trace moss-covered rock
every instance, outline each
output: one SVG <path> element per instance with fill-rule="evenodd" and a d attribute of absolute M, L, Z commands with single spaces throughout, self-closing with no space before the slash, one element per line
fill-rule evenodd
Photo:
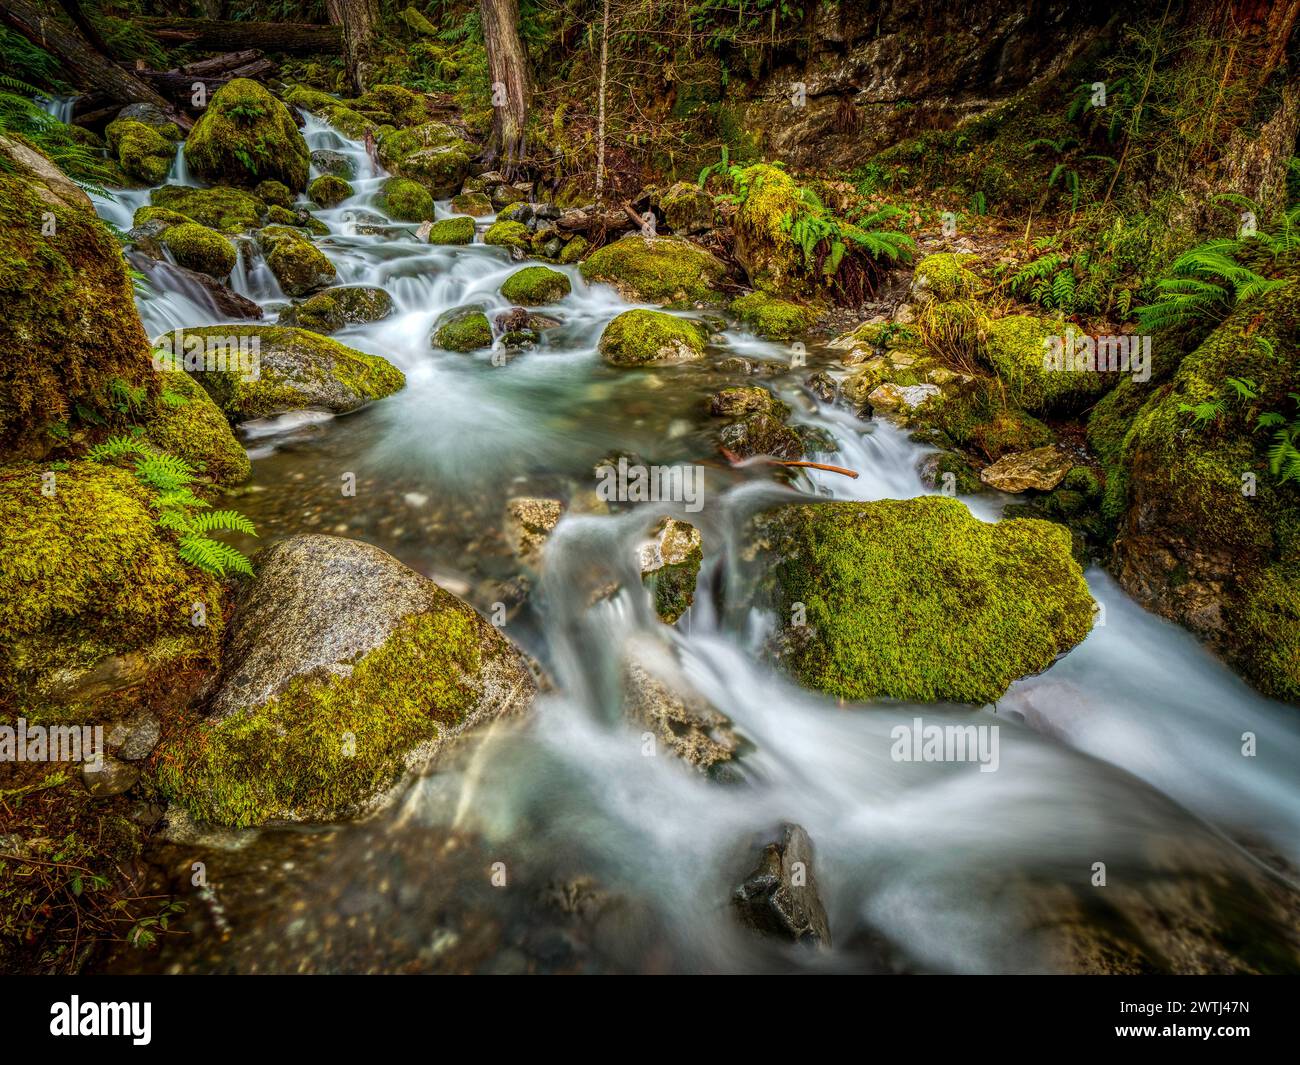
<path fill-rule="evenodd" d="M 429 192 L 417 182 L 404 177 L 391 177 L 385 181 L 376 199 L 377 205 L 392 218 L 402 221 L 431 221 L 435 214 L 433 199 Z"/>
<path fill-rule="evenodd" d="M 779 415 L 758 410 L 726 425 L 718 434 L 719 447 L 725 453 L 741 459 L 765 455 L 785 460 L 799 460 L 805 452 L 804 438 L 796 431 L 784 423 Z"/>
<path fill-rule="evenodd" d="M 110 384 L 116 380 L 136 388 L 150 383 L 149 344 L 138 317 L 120 246 L 97 217 L 87 196 L 46 158 L 13 138 L 0 139 L 0 214 L 0 300 L 5 308 L 0 333 L 4 354 L 0 361 L 0 452 L 18 450 L 34 455 L 44 454 L 54 441 L 48 431 L 59 429 L 76 408 L 106 411 Z"/>
<path fill-rule="evenodd" d="M 697 323 L 662 312 L 637 309 L 618 314 L 606 327 L 599 341 L 599 350 L 607 363 L 617 366 L 638 366 L 656 363 L 671 363 L 695 360 L 703 357 L 707 339 L 707 332 Z"/>
<path fill-rule="evenodd" d="M 1270 435 L 1260 429 L 1255 415 L 1271 411 L 1289 420 L 1297 414 L 1292 394 L 1300 372 L 1300 280 L 1291 279 L 1284 286 L 1245 302 L 1182 362 L 1171 381 L 1150 394 L 1123 436 L 1117 464 L 1113 457 L 1114 426 L 1097 425 L 1091 435 L 1123 473 L 1115 496 L 1108 480 L 1107 501 L 1121 517 L 1115 552 L 1116 571 L 1125 589 L 1147 607 L 1184 624 L 1225 654 L 1252 684 L 1273 697 L 1300 703 L 1300 500 L 1294 483 L 1281 483 L 1269 467 Z M 1253 381 L 1258 398 L 1245 405 L 1231 399 L 1227 376 Z M 1199 427 L 1186 408 L 1224 401 L 1223 415 Z M 1107 420 L 1122 421 L 1121 400 Z M 1135 396 L 1149 391 L 1134 381 Z"/>
<path fill-rule="evenodd" d="M 776 340 L 790 340 L 805 333 L 817 318 L 817 313 L 812 308 L 775 297 L 763 292 L 754 292 L 738 298 L 730 304 L 730 311 L 757 335 Z"/>
<path fill-rule="evenodd" d="M 473 242 L 475 227 L 473 220 L 468 217 L 455 217 L 435 222 L 430 228 L 428 236 L 428 243 L 438 245 L 467 245 Z"/>
<path fill-rule="evenodd" d="M 425 98 L 422 94 L 396 84 L 377 84 L 367 89 L 355 102 L 355 110 L 366 113 L 382 113 L 387 119 L 389 124 L 399 127 L 417 126 L 428 121 L 428 109 Z"/>
<path fill-rule="evenodd" d="M 331 334 L 349 326 L 379 321 L 392 313 L 394 305 L 391 296 L 383 289 L 366 286 L 340 286 L 317 293 L 281 312 L 278 320 L 280 325 L 290 325 L 323 334 Z"/>
<path fill-rule="evenodd" d="M 456 352 L 468 352 L 491 346 L 493 339 L 491 325 L 482 307 L 477 304 L 468 307 L 456 308 L 443 313 L 435 323 L 432 335 L 433 347 Z"/>
<path fill-rule="evenodd" d="M 913 297 L 917 299 L 933 299 L 942 302 L 969 298 L 975 295 L 980 287 L 979 279 L 965 264 L 976 259 L 973 255 L 950 253 L 938 253 L 927 256 L 916 265 L 912 286 Z"/>
<path fill-rule="evenodd" d="M 242 324 L 185 329 L 185 338 L 198 337 L 208 346 L 210 338 L 232 338 L 255 354 L 256 372 L 219 366 L 194 374 L 222 411 L 235 420 L 262 418 L 293 410 L 316 408 L 344 414 L 400 390 L 406 384 L 403 373 L 383 358 L 353 349 L 308 330 L 281 326 Z"/>
<path fill-rule="evenodd" d="M 241 233 L 256 228 L 265 209 L 264 204 L 251 193 L 238 189 L 220 187 L 204 189 L 182 186 L 167 185 L 154 190 L 150 195 L 150 202 L 153 207 L 181 214 L 194 221 L 223 233 Z M 142 213 L 148 208 L 142 208 L 133 219 L 136 225 L 142 224 Z"/>
<path fill-rule="evenodd" d="M 720 301 L 718 286 L 726 272 L 724 265 L 710 253 L 683 239 L 671 237 L 648 238 L 634 233 L 602 247 L 583 262 L 580 269 L 585 280 L 610 283 L 627 300 L 665 305 Z"/>
<path fill-rule="evenodd" d="M 714 205 L 712 197 L 696 184 L 688 182 L 676 182 L 661 196 L 660 205 L 665 221 L 675 234 L 688 235 L 705 232 L 714 226 Z"/>
<path fill-rule="evenodd" d="M 723 389 L 710 398 L 709 411 L 714 416 L 731 418 L 740 417 L 753 413 L 766 413 L 783 420 L 789 416 L 791 409 L 764 386 L 737 386 Z"/>
<path fill-rule="evenodd" d="M 0 698 L 15 698 L 20 709 L 39 718 L 49 712 L 49 702 L 76 702 L 97 693 L 138 683 L 159 672 L 210 661 L 220 644 L 223 594 L 217 580 L 181 561 L 173 538 L 158 525 L 153 494 L 129 471 L 89 461 L 75 461 L 54 472 L 34 463 L 15 463 L 0 468 L 0 603 Z M 203 604 L 207 624 L 192 624 L 196 604 Z M 53 483 L 42 476 L 53 472 Z"/>
<path fill-rule="evenodd" d="M 294 207 L 295 199 L 294 193 L 283 182 L 273 179 L 267 179 L 258 183 L 253 190 L 254 194 L 267 205 L 289 210 Z"/>
<path fill-rule="evenodd" d="M 798 503 L 767 512 L 758 522 L 764 584 L 784 625 L 773 649 L 788 668 L 808 686 L 848 699 L 888 698 L 982 704 L 998 699 L 1015 679 L 1042 670 L 1088 635 L 1094 606 L 1079 566 L 1071 556 L 1069 532 L 1053 523 L 1023 520 L 986 524 L 974 518 L 960 501 L 936 495 L 902 501 Z"/>
<path fill-rule="evenodd" d="M 470 166 L 471 157 L 467 152 L 456 147 L 446 146 L 433 148 L 424 148 L 404 156 L 397 165 L 397 172 L 402 175 L 418 182 L 439 199 L 453 195 L 461 186 Z"/>
<path fill-rule="evenodd" d="M 666 624 L 673 625 L 693 603 L 696 584 L 703 557 L 701 533 L 693 525 L 676 519 L 666 518 L 655 529 L 652 540 L 641 552 L 640 567 L 643 581 L 651 590 L 657 615 Z"/>
<path fill-rule="evenodd" d="M 146 439 L 158 449 L 181 458 L 217 485 L 228 487 L 245 481 L 252 470 L 248 455 L 231 430 L 229 422 L 205 390 L 183 371 L 164 373 L 161 392 L 153 414 L 146 423 Z"/>
<path fill-rule="evenodd" d="M 336 269 L 326 256 L 295 228 L 272 225 L 257 231 L 257 241 L 269 267 L 287 296 L 301 296 L 330 284 L 337 278 Z"/>
<path fill-rule="evenodd" d="M 108 125 L 105 132 L 109 150 L 127 174 L 149 185 L 157 185 L 166 180 L 176 155 L 175 136 L 170 138 L 144 122 L 121 117 Z M 177 127 L 171 126 L 173 133 Z"/>
<path fill-rule="evenodd" d="M 1066 332 L 1064 322 L 1025 315 L 1013 315 L 991 321 L 980 354 L 985 363 L 999 375 L 1012 402 L 1033 414 L 1078 409 L 1092 403 L 1117 381 L 1113 374 L 1076 370 L 1048 368 L 1049 345 L 1054 338 L 1061 338 Z"/>
<path fill-rule="evenodd" d="M 748 191 L 733 220 L 735 254 L 754 288 L 776 295 L 809 295 L 812 287 L 803 266 L 801 251 L 790 237 L 786 227 L 788 220 L 797 216 L 801 208 L 800 190 L 791 177 L 782 170 L 766 164 L 757 164 L 746 168 L 744 180 Z"/>
<path fill-rule="evenodd" d="M 313 180 L 308 188 L 308 196 L 315 203 L 325 208 L 330 208 L 336 206 L 354 194 L 353 187 L 346 181 L 338 177 L 326 174 Z"/>
<path fill-rule="evenodd" d="M 293 191 L 302 191 L 307 183 L 310 152 L 288 109 L 258 82 L 237 77 L 218 89 L 192 129 L 184 150 L 187 163 L 198 177 L 213 184 L 226 184 L 250 188 L 269 178 L 281 181 Z"/>
<path fill-rule="evenodd" d="M 531 266 L 514 273 L 501 285 L 501 294 L 515 304 L 525 306 L 542 306 L 554 303 L 570 294 L 571 284 L 568 276 L 558 271 L 542 266 Z"/>
<path fill-rule="evenodd" d="M 377 146 L 377 156 L 382 166 L 400 173 L 403 160 L 415 153 L 428 149 L 448 148 L 467 155 L 473 155 L 472 147 L 464 142 L 452 127 L 442 122 L 430 121 L 408 129 L 396 129 L 380 137 Z"/>
<path fill-rule="evenodd" d="M 234 245 L 226 237 L 212 229 L 194 222 L 189 222 L 171 226 L 161 235 L 160 241 L 173 255 L 179 264 L 222 281 L 229 276 L 237 261 L 237 254 Z"/>
<path fill-rule="evenodd" d="M 572 264 L 580 261 L 589 247 L 589 242 L 585 237 L 576 236 L 564 245 L 557 259 L 560 264 Z"/>
<path fill-rule="evenodd" d="M 496 629 L 457 598 L 373 546 L 336 537 L 302 536 L 281 541 L 258 557 L 258 575 L 240 599 L 231 622 L 221 679 L 208 717 L 187 722 L 165 735 L 157 757 L 158 779 L 165 793 L 199 822 L 242 827 L 277 821 L 332 821 L 373 810 L 408 772 L 424 766 L 450 739 L 466 729 L 528 707 L 536 687 L 521 656 Z"/>
<path fill-rule="evenodd" d="M 525 224 L 512 220 L 498 220 L 487 229 L 484 235 L 484 244 L 507 247 L 514 247 L 526 250 L 530 247 L 530 239 L 531 235 Z"/>
<path fill-rule="evenodd" d="M 311 164 L 323 175 L 335 176 L 345 180 L 350 180 L 356 177 L 355 167 L 351 158 L 343 153 L 329 149 L 316 149 L 311 152 L 310 159 Z"/>
<path fill-rule="evenodd" d="M 490 199 L 481 192 L 465 192 L 454 196 L 450 202 L 450 208 L 454 213 L 478 217 L 482 217 L 492 213 L 492 205 Z"/>

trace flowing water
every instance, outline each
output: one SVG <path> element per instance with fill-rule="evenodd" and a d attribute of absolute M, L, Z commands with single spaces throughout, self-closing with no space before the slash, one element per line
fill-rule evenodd
<path fill-rule="evenodd" d="M 798 382 L 834 357 L 814 349 L 805 368 L 791 368 L 790 350 L 727 327 L 701 363 L 637 371 L 607 368 L 595 350 L 603 325 L 629 304 L 567 266 L 573 293 L 543 312 L 561 320 L 537 348 L 509 361 L 433 350 L 430 327 L 444 309 L 471 303 L 505 310 L 498 286 L 517 266 L 502 248 L 428 246 L 372 204 L 381 179 L 362 148 L 308 116 L 308 144 L 344 152 L 357 166 L 354 197 L 318 215 L 331 232 L 318 240 L 344 283 L 383 286 L 396 303 L 389 319 L 337 334 L 339 341 L 387 357 L 407 374 L 405 391 L 348 417 L 301 413 L 242 426 L 254 473 L 232 502 L 258 523 L 261 541 L 302 532 L 335 532 L 377 544 L 487 612 L 510 598 L 518 570 L 502 530 L 505 500 L 523 494 L 569 501 L 530 593 L 505 630 L 539 662 L 553 683 L 524 722 L 494 728 L 459 747 L 447 766 L 416 783 L 397 808 L 361 825 L 186 840 L 161 857 L 182 885 L 195 858 L 206 861 L 210 886 L 193 905 L 186 938 L 169 939 L 157 957 L 118 956 L 115 967 L 175 970 L 753 970 L 798 968 L 990 971 L 1052 968 L 1042 930 L 1054 911 L 1090 894 L 1093 863 L 1104 862 L 1117 891 L 1162 885 L 1152 912 L 1175 925 L 1187 915 L 1170 893 L 1213 874 L 1232 906 L 1255 915 L 1241 953 L 1267 954 L 1276 915 L 1258 913 L 1251 883 L 1281 884 L 1300 857 L 1300 717 L 1252 692 L 1183 631 L 1141 610 L 1099 569 L 1086 575 L 1105 619 L 1074 652 L 982 711 L 893 705 L 846 707 L 794 685 L 764 663 L 759 650 L 772 621 L 726 592 L 742 587 L 738 530 L 753 510 L 799 493 L 860 500 L 919 496 L 922 449 L 896 428 L 814 402 Z M 715 368 L 730 353 L 775 365 L 766 382 L 794 407 L 794 419 L 833 434 L 838 452 L 817 457 L 861 472 L 857 481 L 821 471 L 779 481 L 767 465 L 732 469 L 717 459 L 704 397 L 734 380 Z M 812 838 L 836 949 L 819 953 L 774 948 L 741 929 L 728 912 L 728 893 L 754 862 L 753 840 L 782 820 L 802 823 Z M 745 743 L 738 771 L 726 782 L 702 776 L 663 751 L 647 758 L 640 727 L 622 717 L 618 677 L 627 650 L 658 656 L 733 722 Z M 695 606 L 673 630 L 656 621 L 636 574 L 636 553 L 660 515 L 672 513 L 700 527 L 707 554 Z M 704 462 L 704 508 L 695 514 L 673 504 L 593 505 L 594 466 L 615 452 L 658 464 Z M 916 717 L 1000 725 L 999 767 L 892 761 L 890 730 Z M 149 332 L 219 322 L 202 297 L 157 278 L 138 300 Z M 287 303 L 250 242 L 244 243 L 232 286 L 275 314 Z M 96 202 L 103 216 L 124 228 L 148 193 L 127 191 Z M 1005 498 L 968 498 L 978 517 L 995 521 Z M 1241 753 L 1246 732 L 1258 737 L 1255 757 Z M 600 599 L 592 588 L 617 582 L 622 590 Z M 356 475 L 355 497 L 340 491 L 346 474 Z"/>

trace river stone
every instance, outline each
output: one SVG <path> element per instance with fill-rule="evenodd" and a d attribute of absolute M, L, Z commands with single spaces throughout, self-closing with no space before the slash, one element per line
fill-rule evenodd
<path fill-rule="evenodd" d="M 652 540 L 640 548 L 639 565 L 643 581 L 653 590 L 656 613 L 665 624 L 674 624 L 692 604 L 697 580 L 702 561 L 702 538 L 698 529 L 686 522 L 665 517 L 656 528 Z"/>
<path fill-rule="evenodd" d="M 279 323 L 307 329 L 322 334 L 332 334 L 350 325 L 365 324 L 381 320 L 391 315 L 394 307 L 391 296 L 383 289 L 369 286 L 342 286 L 324 290 L 280 312 Z"/>
<path fill-rule="evenodd" d="M 760 412 L 748 415 L 724 427 L 719 434 L 719 444 L 723 451 L 739 458 L 746 458 L 764 455 L 786 460 L 797 460 L 803 455 L 803 442 L 795 431 L 770 414 Z"/>
<path fill-rule="evenodd" d="M 408 772 L 424 767 L 448 740 L 466 730 L 528 706 L 537 688 L 520 653 L 470 606 L 373 545 L 332 536 L 306 535 L 284 539 L 257 556 L 257 576 L 245 586 L 230 622 L 217 689 L 206 718 L 164 741 L 160 781 L 165 791 L 199 821 L 243 827 L 273 821 L 331 821 L 375 809 Z"/>
<path fill-rule="evenodd" d="M 327 149 L 318 149 L 311 152 L 310 159 L 312 165 L 323 174 L 350 180 L 355 177 L 355 168 L 350 158 L 341 152 Z"/>
<path fill-rule="evenodd" d="M 812 843 L 805 830 L 797 824 L 786 823 L 780 827 L 777 839 L 764 846 L 755 867 L 733 894 L 732 901 L 739 920 L 759 934 L 829 950 L 831 941 L 828 919 L 819 895 L 813 869 L 814 852 Z"/>
<path fill-rule="evenodd" d="M 682 238 L 662 236 L 648 238 L 639 234 L 630 234 L 597 250 L 581 264 L 580 271 L 586 280 L 610 283 L 627 301 L 663 304 L 717 302 L 720 298 L 718 287 L 726 273 L 726 266 L 708 251 Z"/>
<path fill-rule="evenodd" d="M 720 417 L 735 418 L 754 413 L 764 413 L 783 419 L 789 415 L 790 411 L 788 406 L 778 399 L 766 388 L 759 386 L 737 386 L 723 389 L 711 397 L 709 410 L 712 415 Z"/>
<path fill-rule="evenodd" d="M 980 478 L 983 483 L 1007 493 L 1019 493 L 1031 489 L 1049 491 L 1059 485 L 1074 464 L 1072 457 L 1053 445 L 1006 455 L 981 471 Z"/>
<path fill-rule="evenodd" d="M 82 774 L 83 783 L 92 796 L 99 798 L 108 798 L 122 794 L 135 785 L 139 778 L 139 769 L 105 753 L 96 761 L 88 761 L 83 765 Z"/>
<path fill-rule="evenodd" d="M 276 278 L 285 294 L 291 297 L 302 296 L 332 283 L 337 277 L 336 269 L 322 251 L 296 229 L 282 225 L 270 225 L 258 231 L 256 241 L 264 256 L 268 267 Z"/>
<path fill-rule="evenodd" d="M 654 653 L 655 649 L 638 650 L 635 657 L 629 657 L 624 664 L 624 708 L 630 719 L 650 728 L 663 748 L 701 772 L 715 772 L 735 757 L 739 743 L 731 721 L 683 681 L 676 670 L 671 671 L 671 682 L 659 674 L 666 672 Z"/>
<path fill-rule="evenodd" d="M 887 381 L 874 389 L 867 395 L 866 400 L 875 411 L 889 413 L 908 414 L 934 397 L 941 394 L 941 390 L 934 384 L 924 384 L 901 386 Z"/>
<path fill-rule="evenodd" d="M 540 562 L 544 543 L 559 521 L 564 509 L 561 500 L 529 497 L 517 497 L 507 500 L 505 529 L 506 537 L 516 558 L 534 567 Z"/>

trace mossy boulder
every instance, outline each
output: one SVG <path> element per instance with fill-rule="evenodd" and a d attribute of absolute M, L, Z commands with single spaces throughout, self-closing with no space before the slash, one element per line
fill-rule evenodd
<path fill-rule="evenodd" d="M 279 324 L 307 329 L 320 334 L 332 334 L 351 325 L 365 324 L 381 320 L 391 314 L 394 306 L 391 296 L 383 289 L 367 286 L 342 286 L 324 290 L 282 311 L 279 317 Z"/>
<path fill-rule="evenodd" d="M 1017 520 L 986 524 L 973 517 L 962 502 L 937 495 L 901 501 L 790 504 L 760 516 L 755 539 L 763 570 L 762 583 L 783 624 L 772 649 L 791 672 L 810 687 L 850 700 L 885 698 L 982 704 L 997 700 L 1015 679 L 1044 670 L 1089 633 L 1094 605 L 1072 550 L 1068 530 L 1047 521 Z"/>
<path fill-rule="evenodd" d="M 745 180 L 748 191 L 732 222 L 735 255 L 755 289 L 781 296 L 810 294 L 810 285 L 803 267 L 800 249 L 792 240 L 784 227 L 786 221 L 799 213 L 801 204 L 800 191 L 793 179 L 781 169 L 765 164 L 756 164 L 745 169 Z"/>
<path fill-rule="evenodd" d="M 686 522 L 666 517 L 655 529 L 652 540 L 641 552 L 640 567 L 643 582 L 652 592 L 656 614 L 665 624 L 674 625 L 693 603 L 696 584 L 703 558 L 701 534 L 698 529 Z"/>
<path fill-rule="evenodd" d="M 637 309 L 618 314 L 606 327 L 599 341 L 599 350 L 607 363 L 617 366 L 639 366 L 657 363 L 674 363 L 695 360 L 703 357 L 707 340 L 706 330 L 697 323 L 662 312 Z"/>
<path fill-rule="evenodd" d="M 365 813 L 381 805 L 408 773 L 424 766 L 454 737 L 471 728 L 528 707 L 536 687 L 522 656 L 496 629 L 462 601 L 374 546 L 356 541 L 315 535 L 282 540 L 257 558 L 258 575 L 245 590 L 232 617 L 220 681 L 207 717 L 188 721 L 165 736 L 158 757 L 158 780 L 165 794 L 201 823 L 244 827 L 280 821 L 333 821 Z"/>
<path fill-rule="evenodd" d="M 301 296 L 330 284 L 337 278 L 336 269 L 326 256 L 308 239 L 292 227 L 273 225 L 259 230 L 256 238 L 269 268 L 276 278 L 285 294 L 292 297 Z"/>
<path fill-rule="evenodd" d="M 283 96 L 286 104 L 303 109 L 323 119 L 346 137 L 353 140 L 362 140 L 367 131 L 375 128 L 377 123 L 335 97 L 321 91 L 298 85 Z"/>
<path fill-rule="evenodd" d="M 406 129 L 397 129 L 380 136 L 377 147 L 377 157 L 384 167 L 399 173 L 404 160 L 415 153 L 425 150 L 447 148 L 466 155 L 473 155 L 472 147 L 462 140 L 455 130 L 446 123 L 431 121 Z"/>
<path fill-rule="evenodd" d="M 154 190 L 150 195 L 150 202 L 153 207 L 177 213 L 220 232 L 231 234 L 241 233 L 258 227 L 266 206 L 252 193 L 239 189 L 218 187 L 205 189 L 182 186 L 168 185 Z M 136 213 L 134 221 L 139 226 L 146 207 Z"/>
<path fill-rule="evenodd" d="M 160 237 L 161 242 L 172 254 L 180 265 L 208 275 L 222 281 L 229 276 L 237 261 L 237 254 L 234 245 L 226 237 L 212 229 L 193 222 L 168 227 Z"/>
<path fill-rule="evenodd" d="M 791 409 L 769 390 L 761 386 L 736 386 L 721 390 L 710 399 L 709 408 L 711 414 L 718 417 L 735 418 L 754 413 L 765 413 L 781 419 L 788 417 Z"/>
<path fill-rule="evenodd" d="M 385 181 L 376 199 L 377 205 L 392 218 L 402 221 L 431 221 L 435 214 L 433 199 L 429 192 L 417 182 L 404 177 L 391 177 Z"/>
<path fill-rule="evenodd" d="M 520 248 L 526 250 L 530 247 L 530 241 L 531 235 L 525 224 L 510 220 L 498 220 L 487 229 L 484 235 L 484 243 L 489 245 Z"/>
<path fill-rule="evenodd" d="M 208 394 L 189 374 L 181 370 L 163 374 L 161 391 L 153 414 L 146 423 L 146 439 L 157 448 L 184 460 L 215 484 L 226 487 L 237 485 L 247 479 L 252 469 L 247 453 L 235 436 L 226 417 Z"/>
<path fill-rule="evenodd" d="M 127 174 L 148 185 L 156 185 L 166 181 L 176 155 L 176 126 L 170 126 L 171 137 L 143 122 L 127 118 L 118 118 L 108 125 L 105 131 L 108 148 Z"/>
<path fill-rule="evenodd" d="M 449 208 L 455 213 L 477 217 L 485 216 L 492 213 L 492 205 L 489 197 L 479 192 L 465 192 L 452 197 Z"/>
<path fill-rule="evenodd" d="M 1297 414 L 1293 394 L 1300 373 L 1300 281 L 1292 278 L 1279 288 L 1245 302 L 1183 361 L 1170 382 L 1153 389 L 1133 382 L 1130 401 L 1109 412 L 1111 422 L 1122 422 L 1124 405 L 1143 395 L 1147 397 L 1123 436 L 1117 461 L 1113 453 L 1116 426 L 1094 426 L 1090 434 L 1109 461 L 1107 507 L 1120 518 L 1114 562 L 1121 585 L 1143 605 L 1187 626 L 1223 653 L 1255 687 L 1276 698 L 1300 703 L 1300 502 L 1294 482 L 1281 483 L 1268 464 L 1271 434 L 1261 430 L 1255 416 L 1270 411 L 1290 420 Z M 1253 381 L 1258 398 L 1245 405 L 1230 399 L 1227 376 Z M 1225 411 L 1210 424 L 1197 426 L 1186 408 L 1222 400 Z"/>
<path fill-rule="evenodd" d="M 280 181 L 295 192 L 306 188 L 310 158 L 310 152 L 288 109 L 258 82 L 236 77 L 216 91 L 191 131 L 184 148 L 187 164 L 196 175 L 208 183 L 252 188 L 268 178 Z"/>
<path fill-rule="evenodd" d="M 470 154 L 456 147 L 447 146 L 421 149 L 404 156 L 397 165 L 397 172 L 420 183 L 436 198 L 445 198 L 453 195 L 461 186 L 470 166 Z"/>
<path fill-rule="evenodd" d="M 180 560 L 174 539 L 158 525 L 153 493 L 126 470 L 89 461 L 74 461 L 53 472 L 37 463 L 12 463 L 0 469 L 0 596 L 0 699 L 13 698 L 20 710 L 38 718 L 51 712 L 53 703 L 77 702 L 114 689 L 128 687 L 163 672 L 212 661 L 221 637 L 223 592 L 216 579 Z M 206 625 L 191 624 L 196 604 L 204 604 Z"/>
<path fill-rule="evenodd" d="M 501 294 L 512 303 L 523 306 L 542 306 L 554 303 L 570 294 L 571 284 L 567 275 L 544 266 L 530 266 L 513 274 L 501 285 Z"/>
<path fill-rule="evenodd" d="M 210 347 L 209 337 L 223 343 L 230 337 L 255 354 L 256 373 L 218 366 L 193 375 L 223 411 L 235 421 L 262 418 L 293 410 L 316 408 L 342 415 L 400 390 L 406 384 L 403 373 L 383 358 L 351 348 L 313 332 L 292 327 L 242 324 L 185 329 L 185 338 L 197 337 Z"/>
<path fill-rule="evenodd" d="M 311 152 L 310 159 L 312 166 L 322 174 L 337 177 L 347 181 L 356 177 L 354 163 L 350 157 L 341 152 L 329 149 L 316 149 Z"/>
<path fill-rule="evenodd" d="M 1013 315 L 990 321 L 979 356 L 1000 378 L 1014 404 L 1033 414 L 1081 409 L 1096 401 L 1117 380 L 1113 374 L 1077 370 L 1048 368 L 1051 342 L 1066 335 L 1066 325 L 1061 321 L 1025 315 Z"/>
<path fill-rule="evenodd" d="M 56 440 L 48 432 L 58 431 L 77 408 L 108 413 L 110 384 L 116 380 L 135 387 L 147 385 L 152 377 L 148 341 L 139 320 L 120 245 L 97 217 L 86 194 L 41 154 L 13 139 L 0 136 L 0 213 L 7 222 L 0 230 L 0 297 L 5 309 L 0 333 L 5 354 L 0 360 L 0 453 L 18 450 L 33 456 L 44 454 Z"/>
<path fill-rule="evenodd" d="M 588 240 L 581 236 L 577 236 L 566 242 L 556 260 L 561 264 L 571 264 L 579 262 L 583 257 L 590 245 Z"/>
<path fill-rule="evenodd" d="M 646 237 L 634 233 L 601 248 L 581 263 L 580 270 L 585 280 L 609 283 L 629 301 L 670 305 L 720 301 L 718 286 L 726 272 L 725 266 L 713 255 L 686 240 L 672 237 Z"/>
<path fill-rule="evenodd" d="M 972 254 L 938 253 L 927 256 L 916 265 L 912 286 L 913 299 L 932 299 L 942 302 L 973 297 L 980 288 L 980 280 L 965 264 L 976 259 Z"/>
<path fill-rule="evenodd" d="M 456 352 L 468 352 L 491 346 L 493 341 L 491 325 L 482 307 L 477 304 L 465 307 L 455 308 L 443 313 L 435 323 L 432 335 L 433 347 Z"/>
<path fill-rule="evenodd" d="M 729 423 L 718 434 L 719 447 L 725 453 L 741 459 L 765 455 L 785 460 L 799 460 L 805 452 L 805 442 L 801 435 L 783 422 L 779 415 L 757 410 Z"/>
<path fill-rule="evenodd" d="M 355 194 L 353 188 L 347 181 L 335 176 L 326 174 L 319 177 L 312 181 L 308 188 L 308 196 L 315 203 L 325 208 L 332 208 Z"/>
<path fill-rule="evenodd" d="M 355 109 L 361 112 L 383 114 L 391 125 L 400 127 L 417 126 L 428 121 L 429 116 L 425 98 L 422 94 L 396 84 L 377 84 L 367 89 L 355 102 Z"/>
<path fill-rule="evenodd" d="M 295 196 L 292 190 L 282 182 L 274 179 L 267 179 L 258 183 L 253 190 L 254 194 L 267 205 L 289 210 L 294 207 Z"/>
<path fill-rule="evenodd" d="M 714 205 L 712 197 L 697 185 L 689 182 L 677 182 L 664 193 L 660 201 L 660 208 L 666 222 L 675 234 L 688 235 L 705 232 L 714 226 Z"/>
<path fill-rule="evenodd" d="M 753 332 L 760 336 L 774 340 L 791 340 L 805 333 L 817 318 L 817 311 L 807 306 L 778 298 L 762 292 L 754 292 L 733 300 L 728 309 Z"/>
<path fill-rule="evenodd" d="M 475 227 L 473 220 L 467 217 L 455 217 L 435 222 L 430 228 L 428 236 L 428 243 L 438 245 L 467 245 L 473 242 Z"/>

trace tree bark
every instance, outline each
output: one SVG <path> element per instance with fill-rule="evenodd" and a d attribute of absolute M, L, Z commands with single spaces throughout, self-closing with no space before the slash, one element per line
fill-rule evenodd
<path fill-rule="evenodd" d="M 135 17 L 132 21 L 158 38 L 192 44 L 199 50 L 223 51 L 254 48 L 269 52 L 342 54 L 344 50 L 343 36 L 340 27 L 297 23 L 239 22 L 212 21 L 200 19 L 164 17 Z M 0 0 L 0 6 L 11 1 Z"/>
<path fill-rule="evenodd" d="M 606 128 L 606 92 L 608 65 L 608 44 L 610 0 L 604 0 L 601 39 L 599 87 L 598 94 L 598 128 L 597 132 L 598 154 L 595 184 L 595 196 L 597 204 L 602 202 L 604 190 L 605 172 Z"/>
<path fill-rule="evenodd" d="M 509 175 L 517 169 L 525 154 L 525 126 L 527 110 L 528 82 L 526 61 L 518 30 L 519 18 L 517 0 L 480 0 L 481 20 L 488 60 L 494 115 L 488 154 L 490 160 L 502 159 L 504 171 Z"/>
<path fill-rule="evenodd" d="M 330 22 L 341 28 L 349 79 L 355 93 L 359 94 L 365 91 L 364 68 L 369 44 L 375 33 L 379 20 L 377 0 L 325 0 Z"/>
<path fill-rule="evenodd" d="M 100 90 L 112 101 L 151 103 L 167 111 L 171 110 L 170 104 L 153 89 L 94 48 L 77 28 L 50 10 L 28 0 L 0 0 L 0 19 L 29 40 L 56 56 L 69 68 L 74 80 L 84 87 Z"/>

